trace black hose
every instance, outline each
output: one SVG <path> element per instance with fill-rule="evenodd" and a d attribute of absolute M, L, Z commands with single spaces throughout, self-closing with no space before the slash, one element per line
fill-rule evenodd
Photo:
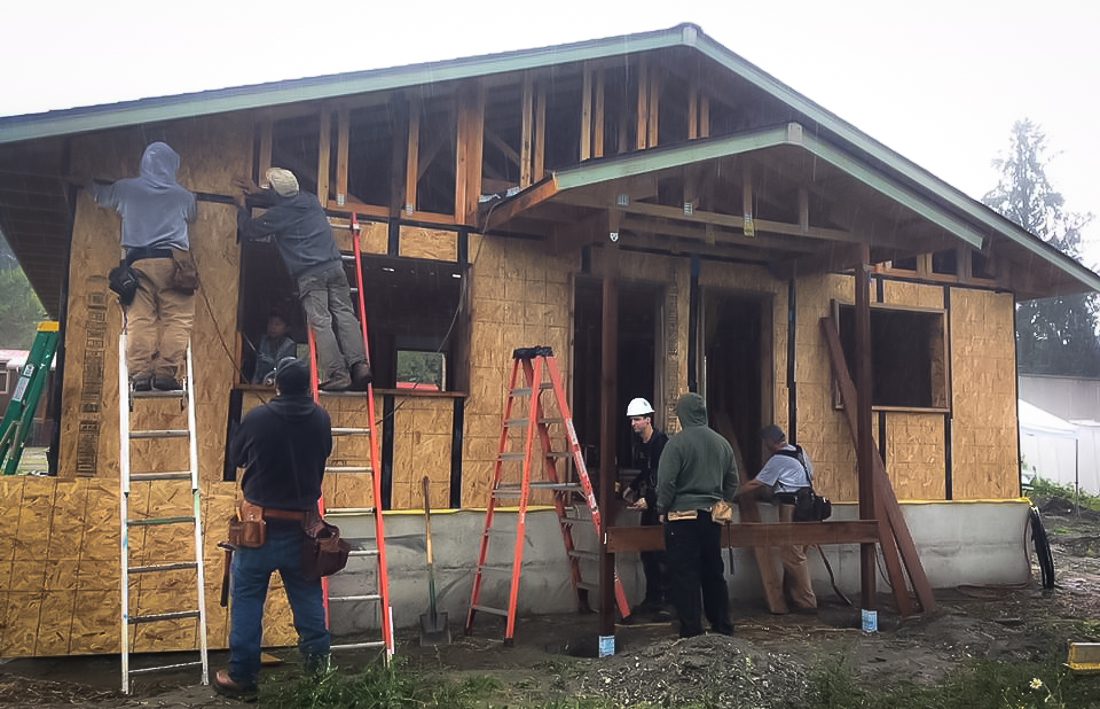
<path fill-rule="evenodd" d="M 1030 508 L 1030 519 L 1032 535 L 1032 540 L 1040 566 L 1043 588 L 1049 590 L 1055 588 L 1055 573 L 1054 562 L 1049 540 L 1038 508 L 1033 505 Z"/>

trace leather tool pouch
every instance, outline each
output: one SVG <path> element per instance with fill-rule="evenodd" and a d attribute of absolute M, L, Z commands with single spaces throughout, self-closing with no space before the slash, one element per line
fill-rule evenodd
<path fill-rule="evenodd" d="M 319 516 L 314 516 L 304 524 L 305 538 L 302 549 L 302 574 L 308 578 L 319 578 L 331 575 L 343 569 L 346 565 L 351 548 L 350 544 L 341 538 L 339 528 L 327 522 Z"/>
<path fill-rule="evenodd" d="M 732 523 L 733 519 L 733 509 L 731 505 L 724 500 L 720 500 L 714 504 L 711 510 L 711 517 L 713 522 L 719 524 L 724 525 Z"/>
<path fill-rule="evenodd" d="M 197 290 L 199 285 L 197 269 L 190 251 L 182 251 L 178 249 L 170 249 L 174 267 L 172 279 L 172 289 L 182 293 L 192 294 Z"/>
<path fill-rule="evenodd" d="M 243 548 L 260 548 L 266 543 L 266 523 L 263 517 L 263 508 L 246 500 L 242 500 L 238 507 L 238 516 L 229 518 L 228 543 L 233 546 Z"/>

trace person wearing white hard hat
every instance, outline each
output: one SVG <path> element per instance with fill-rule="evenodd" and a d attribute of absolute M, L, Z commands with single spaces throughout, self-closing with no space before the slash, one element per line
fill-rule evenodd
<path fill-rule="evenodd" d="M 661 454 L 669 436 L 654 427 L 653 420 L 654 409 L 647 399 L 635 398 L 629 402 L 626 413 L 636 438 L 632 447 L 632 466 L 639 469 L 639 473 L 624 492 L 624 499 L 631 503 L 630 509 L 641 511 L 641 525 L 646 526 L 659 526 L 660 522 L 656 506 L 657 470 Z M 641 558 L 646 581 L 646 590 L 643 602 L 632 611 L 638 614 L 659 616 L 666 615 L 667 583 L 663 572 L 664 552 L 641 552 Z"/>

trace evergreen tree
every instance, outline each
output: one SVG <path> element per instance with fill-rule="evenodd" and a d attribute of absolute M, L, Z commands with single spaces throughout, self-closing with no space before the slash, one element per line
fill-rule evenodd
<path fill-rule="evenodd" d="M 1046 137 L 1039 126 L 1026 119 L 1014 124 L 1007 155 L 992 162 L 1000 173 L 999 184 L 983 198 L 983 203 L 1076 260 L 1080 258 L 1081 231 L 1093 216 L 1066 211 L 1063 196 L 1053 188 L 1046 175 L 1049 158 L 1047 154 Z M 1021 372 L 1078 376 L 1100 376 L 1100 342 L 1096 334 L 1097 299 L 1095 294 L 1080 294 L 1020 302 L 1016 312 L 1016 328 L 1018 347 L 1018 367 Z"/>
<path fill-rule="evenodd" d="M 37 324 L 46 318 L 45 311 L 2 233 L 0 233 L 0 348 L 17 349 L 29 349 L 35 336 Z"/>

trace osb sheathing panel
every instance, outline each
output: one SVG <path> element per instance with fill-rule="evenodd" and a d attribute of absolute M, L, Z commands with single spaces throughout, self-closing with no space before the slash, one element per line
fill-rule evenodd
<path fill-rule="evenodd" d="M 0 523 L 12 542 L 0 576 L 0 655 L 6 657 L 101 653 L 118 653 L 120 609 L 119 579 L 118 488 L 116 482 L 92 479 L 19 478 L 0 480 Z M 224 538 L 225 521 L 232 512 L 236 489 L 231 483 L 208 483 L 203 486 L 205 584 L 209 642 L 214 649 L 227 647 L 227 611 L 218 606 L 224 555 L 215 545 Z M 176 610 L 194 602 L 194 571 L 173 571 L 153 579 L 150 574 L 131 577 L 131 614 L 146 614 Z M 187 527 L 171 526 L 135 531 L 131 559 L 134 564 L 153 561 L 156 549 L 161 562 L 189 560 L 193 551 L 192 531 Z M 162 483 L 160 491 L 135 485 L 131 497 L 133 517 L 179 515 L 190 509 L 191 499 L 187 483 Z M 137 652 L 195 649 L 195 621 L 144 625 L 130 634 Z M 296 637 L 285 596 L 276 577 L 265 617 L 265 645 L 294 645 Z M 42 513 L 24 517 L 27 508 Z M 52 501 L 53 513 L 42 510 Z"/>
<path fill-rule="evenodd" d="M 399 255 L 403 257 L 429 259 L 445 261 L 456 261 L 458 257 L 458 233 L 452 230 L 439 230 L 409 226 L 401 226 L 399 237 Z"/>
<path fill-rule="evenodd" d="M 889 304 L 904 305 L 926 308 L 943 309 L 943 286 L 884 280 L 883 287 L 883 302 Z"/>
<path fill-rule="evenodd" d="M 414 509 L 422 506 L 422 478 L 427 475 L 430 480 L 430 500 L 433 508 L 449 508 L 451 450 L 453 422 L 453 400 L 427 397 L 404 397 L 397 400 L 394 416 L 395 431 L 393 449 L 392 508 L 397 509 Z"/>
<path fill-rule="evenodd" d="M 1019 495 L 1016 403 L 1015 396 L 1014 303 L 1012 294 L 957 288 L 951 290 L 950 326 L 952 335 L 951 358 L 953 376 L 952 473 L 954 499 L 1008 498 Z"/>
<path fill-rule="evenodd" d="M 945 472 L 944 415 L 936 413 L 917 413 L 889 412 L 881 415 L 886 416 L 886 469 L 898 499 L 925 500 L 945 500 Z"/>
<path fill-rule="evenodd" d="M 91 475 L 111 478 L 118 475 L 118 411 L 109 404 L 118 400 L 117 361 L 121 311 L 114 296 L 107 289 L 105 274 L 119 261 L 119 218 L 113 211 L 97 208 L 85 191 L 77 199 L 70 267 L 68 321 L 66 331 L 67 373 L 62 387 L 66 405 L 62 420 L 62 438 L 68 442 L 61 452 L 59 475 L 64 478 Z M 203 286 L 195 302 L 195 324 L 192 332 L 201 474 L 204 480 L 220 479 L 228 402 L 226 393 L 236 379 L 236 366 L 227 353 L 235 350 L 239 248 L 236 242 L 235 209 L 228 205 L 200 201 L 197 221 L 189 227 L 192 250 Z M 252 124 L 238 118 L 216 117 L 170 124 L 159 133 L 181 156 L 180 183 L 194 191 L 228 194 L 233 176 L 247 173 L 251 164 Z M 73 170 L 108 180 L 135 175 L 148 137 L 139 130 L 122 130 L 75 137 L 72 144 Z M 136 448 L 135 471 L 139 465 L 161 465 L 177 455 L 170 445 L 144 444 Z M 166 414 L 167 402 L 145 400 L 136 403 L 133 428 L 146 427 Z"/>
<path fill-rule="evenodd" d="M 569 385 L 571 348 L 569 306 L 571 299 L 570 279 L 576 255 L 554 254 L 545 243 L 476 235 L 470 235 L 470 389 L 465 411 L 462 502 L 464 507 L 484 507 L 488 498 L 512 362 L 511 353 L 517 347 L 546 345 L 553 348 L 568 391 Z"/>
<path fill-rule="evenodd" d="M 835 500 L 857 500 L 857 484 L 854 448 L 844 412 L 834 409 L 833 384 L 828 352 L 820 331 L 819 319 L 831 313 L 831 301 L 854 302 L 854 279 L 850 276 L 829 274 L 800 278 L 796 282 L 795 377 L 797 387 L 797 440 L 808 452 L 815 468 L 815 486 L 825 495 Z"/>
<path fill-rule="evenodd" d="M 382 222 L 360 220 L 360 248 L 363 253 L 374 254 L 386 254 L 388 250 L 388 223 Z M 348 220 L 334 220 L 333 232 L 339 249 L 344 252 L 351 253 L 354 249 L 351 232 L 347 226 Z"/>

